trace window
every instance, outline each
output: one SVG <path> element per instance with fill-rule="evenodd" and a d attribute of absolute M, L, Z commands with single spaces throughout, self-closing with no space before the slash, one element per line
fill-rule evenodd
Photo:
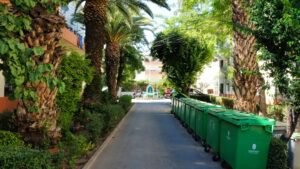
<path fill-rule="evenodd" d="M 222 82 L 220 85 L 220 94 L 224 94 L 224 84 Z"/>
<path fill-rule="evenodd" d="M 224 65 L 224 60 L 220 60 L 220 68 L 222 69 Z"/>

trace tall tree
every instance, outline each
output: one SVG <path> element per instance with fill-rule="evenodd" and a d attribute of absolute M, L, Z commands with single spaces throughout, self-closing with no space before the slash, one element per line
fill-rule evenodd
<path fill-rule="evenodd" d="M 233 48 L 232 52 L 234 63 L 233 65 L 234 69 L 234 73 L 233 80 L 234 86 L 233 88 L 235 93 L 236 99 L 234 106 L 236 109 L 253 112 L 257 112 L 256 105 L 256 94 L 261 92 L 261 107 L 263 108 L 265 105 L 265 101 L 262 99 L 265 94 L 263 88 L 264 83 L 262 75 L 259 72 L 258 62 L 256 57 L 257 49 L 255 45 L 256 41 L 255 36 L 245 30 L 249 28 L 254 28 L 249 17 L 248 10 L 252 2 L 249 0 L 230 0 L 222 1 L 216 0 L 212 1 L 198 0 L 186 0 L 184 3 L 184 9 L 192 8 L 202 9 L 202 13 L 200 12 L 199 16 L 208 15 L 213 19 L 209 19 L 209 23 L 213 22 L 216 24 L 211 24 L 207 27 L 210 27 L 216 25 L 221 25 L 213 29 L 208 29 L 208 31 L 218 36 L 218 31 L 223 30 L 227 30 L 227 35 L 232 32 Z M 206 23 L 204 22 L 200 20 L 200 23 Z M 265 109 L 261 109 L 265 113 Z M 227 27 L 233 27 L 231 29 Z"/>
<path fill-rule="evenodd" d="M 206 44 L 204 42 L 200 42 L 198 39 L 189 37 L 183 34 L 176 31 L 166 33 L 160 33 L 156 38 L 151 48 L 151 55 L 154 57 L 159 59 L 163 64 L 162 70 L 167 73 L 167 76 L 171 83 L 181 92 L 187 94 L 190 87 L 196 81 L 196 77 L 199 72 L 203 69 L 204 65 L 208 63 L 212 60 L 212 56 L 209 51 Z"/>
<path fill-rule="evenodd" d="M 299 1 L 293 0 L 281 1 L 283 0 L 260 0 L 256 2 L 251 10 L 252 19 L 255 24 L 256 28 L 254 32 L 262 52 L 262 58 L 265 62 L 264 63 L 265 69 L 269 72 L 271 77 L 273 77 L 276 87 L 278 87 L 280 93 L 283 99 L 283 102 L 289 106 L 288 121 L 288 127 L 287 140 L 289 140 L 295 130 L 300 114 L 300 108 L 299 104 L 300 100 L 300 50 L 299 44 L 300 38 L 300 6 Z"/>
<path fill-rule="evenodd" d="M 45 138 L 49 138 L 54 144 L 60 137 L 60 129 L 57 124 L 56 96 L 59 90 L 63 90 L 63 86 L 57 77 L 57 71 L 62 59 L 63 50 L 59 44 L 62 34 L 62 29 L 65 25 L 64 18 L 59 14 L 58 7 L 65 1 L 61 0 L 56 1 L 32 0 L 20 0 L 18 1 L 11 1 L 11 6 L 4 6 L 0 4 L 0 17 L 2 23 L 0 27 L 1 34 L 0 51 L 2 63 L 1 64 L 7 83 L 12 86 L 14 90 L 13 97 L 19 101 L 16 113 L 15 122 L 19 132 L 23 135 L 26 141 L 36 144 L 43 143 Z"/>
<path fill-rule="evenodd" d="M 122 47 L 121 50 L 120 62 L 119 67 L 117 81 L 117 88 L 119 88 L 124 82 L 128 82 L 134 80 L 135 78 L 136 72 L 139 72 L 145 69 L 144 68 L 142 61 L 144 59 L 142 58 L 143 56 L 141 52 L 134 46 L 130 44 L 129 44 Z"/>
<path fill-rule="evenodd" d="M 117 87 L 118 81 L 117 83 L 118 78 L 120 62 L 121 54 L 121 50 L 122 46 L 126 46 L 126 43 L 132 43 L 141 39 L 142 36 L 144 35 L 142 26 L 149 26 L 149 20 L 143 17 L 139 16 L 132 16 L 132 22 L 128 23 L 122 14 L 117 11 L 110 10 L 109 22 L 106 26 L 106 38 L 107 40 L 105 52 L 106 76 L 106 80 L 109 92 L 112 99 L 114 102 L 117 98 Z"/>
<path fill-rule="evenodd" d="M 259 87 L 259 69 L 257 60 L 256 56 L 257 52 L 256 43 L 256 39 L 254 35 L 247 33 L 243 32 L 242 27 L 251 28 L 255 28 L 254 27 L 247 12 L 247 4 L 249 5 L 250 1 L 240 0 L 232 0 L 232 8 L 233 14 L 232 16 L 234 33 L 233 37 L 234 47 L 233 51 L 234 65 L 235 69 L 233 83 L 234 81 L 234 91 L 237 98 L 234 105 L 234 108 L 241 110 L 253 112 L 257 112 L 256 107 L 256 95 Z"/>
<path fill-rule="evenodd" d="M 101 90 L 101 73 L 103 54 L 104 45 L 106 41 L 105 37 L 105 26 L 107 22 L 107 12 L 109 4 L 111 3 L 118 7 L 123 14 L 125 15 L 129 14 L 128 9 L 131 9 L 137 12 L 141 9 L 148 13 L 152 17 L 152 12 L 145 3 L 140 0 L 125 0 L 127 1 L 121 0 L 80 0 L 77 6 L 81 6 L 82 2 L 86 2 L 84 8 L 84 16 L 86 28 L 86 37 L 85 41 L 86 51 L 87 56 L 92 60 L 92 64 L 96 69 L 93 80 L 91 84 L 87 86 L 84 92 L 84 97 L 83 101 L 89 103 L 96 102 L 99 98 Z M 150 1 L 156 4 L 168 8 L 168 6 L 165 0 L 152 0 Z"/>
<path fill-rule="evenodd" d="M 108 18 L 107 23 L 105 27 L 106 45 L 105 52 L 105 63 L 106 83 L 108 87 L 108 91 L 113 102 L 117 99 L 117 91 L 119 64 L 121 57 L 122 56 L 120 52 L 121 48 L 125 47 L 129 44 L 138 43 L 145 40 L 144 32 L 145 26 L 151 26 L 150 20 L 144 17 L 132 14 L 134 13 L 129 11 L 126 16 L 118 10 L 120 9 L 110 5 L 110 9 L 108 13 Z M 83 18 L 81 13 L 77 13 L 74 18 L 74 21 L 78 22 L 82 22 Z M 122 64 L 121 68 L 124 66 Z"/>

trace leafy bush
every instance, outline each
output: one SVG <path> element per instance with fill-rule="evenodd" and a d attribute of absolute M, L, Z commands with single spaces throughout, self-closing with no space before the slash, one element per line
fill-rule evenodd
<path fill-rule="evenodd" d="M 102 136 L 105 125 L 104 119 L 104 115 L 99 113 L 89 113 L 87 114 L 88 118 L 88 122 L 86 124 L 86 128 L 89 133 L 88 137 L 91 141 L 95 142 Z"/>
<path fill-rule="evenodd" d="M 48 152 L 44 151 L 37 150 L 26 147 L 5 146 L 0 146 L 0 163 L 1 169 L 55 169 L 52 165 L 51 156 Z"/>
<path fill-rule="evenodd" d="M 94 147 L 94 144 L 90 143 L 83 135 L 75 135 L 68 131 L 60 144 L 60 146 L 63 151 L 66 162 L 68 163 L 71 168 L 73 168 L 77 159 L 81 157 L 81 156 L 85 154 Z"/>
<path fill-rule="evenodd" d="M 72 125 L 72 121 L 74 113 L 78 108 L 78 102 L 80 101 L 82 92 L 83 82 L 87 83 L 87 84 L 91 82 L 92 78 L 93 70 L 90 66 L 90 61 L 77 53 L 72 52 L 69 56 L 65 56 L 62 61 L 61 66 L 60 64 L 58 75 L 60 79 L 62 79 L 65 85 L 65 91 L 57 96 L 57 104 L 59 111 L 59 117 L 58 121 L 60 126 L 62 127 L 63 131 L 68 131 L 71 125 Z"/>
<path fill-rule="evenodd" d="M 229 98 L 222 97 L 209 95 L 205 94 L 202 94 L 198 95 L 194 95 L 190 97 L 192 98 L 206 102 L 207 102 L 220 105 L 225 106 L 227 108 L 232 109 L 234 105 L 234 100 Z"/>
<path fill-rule="evenodd" d="M 234 106 L 234 100 L 229 98 L 222 97 L 222 105 L 223 105 L 227 108 L 228 108 L 232 109 Z"/>
<path fill-rule="evenodd" d="M 119 99 L 119 103 L 125 110 L 129 110 L 128 109 L 130 106 L 132 102 L 132 96 L 128 95 L 123 95 L 125 96 L 121 96 Z"/>
<path fill-rule="evenodd" d="M 288 169 L 287 164 L 287 157 L 288 159 L 287 150 L 287 144 L 279 139 L 277 138 L 273 138 L 271 142 L 268 156 L 268 160 L 267 169 Z"/>
<path fill-rule="evenodd" d="M 108 123 L 107 124 L 107 128 L 105 129 L 110 129 L 116 126 L 118 122 L 122 119 L 125 114 L 125 110 L 123 109 L 121 105 L 120 105 L 114 104 L 116 105 L 108 105 L 104 108 L 103 112 L 105 115 Z"/>
<path fill-rule="evenodd" d="M 24 146 L 24 142 L 21 139 L 20 135 L 7 131 L 1 131 L 0 129 L 0 146 L 9 146 L 20 147 Z"/>
<path fill-rule="evenodd" d="M 267 107 L 268 117 L 273 118 L 279 121 L 283 121 L 285 116 L 284 111 L 284 106 L 282 105 L 271 105 Z"/>
<path fill-rule="evenodd" d="M 0 129 L 5 130 L 14 130 L 15 127 L 12 122 L 13 116 L 13 112 L 2 112 L 4 113 L 0 113 Z"/>

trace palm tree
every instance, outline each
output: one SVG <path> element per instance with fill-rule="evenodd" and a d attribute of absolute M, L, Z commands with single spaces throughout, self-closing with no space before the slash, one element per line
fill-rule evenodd
<path fill-rule="evenodd" d="M 40 57 L 32 56 L 32 62 L 25 62 L 28 68 L 31 64 L 32 70 L 30 71 L 35 71 L 40 66 L 41 68 L 46 65 L 51 65 L 52 67 L 47 72 L 42 74 L 40 78 L 33 80 L 27 80 L 22 84 L 21 89 L 17 88 L 14 90 L 23 90 L 32 91 L 36 99 L 21 97 L 16 112 L 15 123 L 18 128 L 18 131 L 23 135 L 25 140 L 34 144 L 38 144 L 43 143 L 45 137 L 50 138 L 51 142 L 56 143 L 60 136 L 60 130 L 57 124 L 57 116 L 58 118 L 55 102 L 56 104 L 56 96 L 58 91 L 57 87 L 50 87 L 51 85 L 45 79 L 49 77 L 56 77 L 57 70 L 62 58 L 63 50 L 59 43 L 62 36 L 62 29 L 65 25 L 65 20 L 59 13 L 58 9 L 59 3 L 55 2 L 50 2 L 38 3 L 28 11 L 25 10 L 21 7 L 15 1 L 11 1 L 13 9 L 16 15 L 26 16 L 31 19 L 31 31 L 25 31 L 24 37 L 17 37 L 25 44 L 27 48 L 35 48 L 40 47 L 44 49 Z"/>
<path fill-rule="evenodd" d="M 106 26 L 106 40 L 107 40 L 105 52 L 106 76 L 106 80 L 110 96 L 114 102 L 117 97 L 118 77 L 121 53 L 121 47 L 127 43 L 135 41 L 139 41 L 143 35 L 143 28 L 140 26 L 148 26 L 150 22 L 145 18 L 140 16 L 136 17 L 133 17 L 131 22 L 128 22 L 124 16 L 119 12 L 115 10 L 111 10 L 108 19 L 108 23 Z"/>
<path fill-rule="evenodd" d="M 258 64 L 256 56 L 257 52 L 256 43 L 256 39 L 254 35 L 245 33 L 241 30 L 241 27 L 251 28 L 252 29 L 254 28 L 253 24 L 249 21 L 249 16 L 246 9 L 246 4 L 251 2 L 244 0 L 232 0 L 232 9 L 233 13 L 232 17 L 234 33 L 233 37 L 234 47 L 233 53 L 235 73 L 234 74 L 234 91 L 237 98 L 235 102 L 235 108 L 241 110 L 253 112 L 257 112 L 255 99 L 258 89 L 261 84 Z"/>
<path fill-rule="evenodd" d="M 129 14 L 128 9 L 131 9 L 137 12 L 141 9 L 148 13 L 151 16 L 153 16 L 152 12 L 145 3 L 140 0 L 84 0 L 80 0 L 77 5 L 78 8 L 81 3 L 85 1 L 84 12 L 84 17 L 86 28 L 86 37 L 85 41 L 86 51 L 87 57 L 91 59 L 93 65 L 96 69 L 92 83 L 85 88 L 83 102 L 87 103 L 91 103 L 96 102 L 100 95 L 101 89 L 101 71 L 102 65 L 103 51 L 104 45 L 106 41 L 105 37 L 105 26 L 107 22 L 107 12 L 109 4 L 112 4 L 120 9 L 121 12 L 125 15 Z M 163 7 L 168 8 L 168 6 L 165 0 L 149 0 L 158 5 Z"/>
<path fill-rule="evenodd" d="M 144 67 L 142 62 L 143 60 L 143 56 L 141 52 L 132 44 L 128 44 L 124 46 L 122 46 L 121 50 L 120 54 L 121 53 L 120 57 L 118 74 L 117 81 L 117 89 L 127 80 L 136 78 L 135 77 L 135 73 L 144 70 Z"/>

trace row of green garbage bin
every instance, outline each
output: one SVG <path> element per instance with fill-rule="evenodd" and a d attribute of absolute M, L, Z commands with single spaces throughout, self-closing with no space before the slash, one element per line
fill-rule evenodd
<path fill-rule="evenodd" d="M 213 159 L 216 160 L 222 159 L 224 161 L 234 169 L 265 169 L 267 164 L 269 146 L 272 138 L 273 129 L 275 124 L 275 120 L 262 117 L 247 113 L 229 109 L 221 106 L 208 103 L 189 98 L 180 98 L 172 97 L 172 111 L 179 120 L 193 133 L 195 137 L 200 139 L 207 152 L 211 149 L 214 154 Z"/>

